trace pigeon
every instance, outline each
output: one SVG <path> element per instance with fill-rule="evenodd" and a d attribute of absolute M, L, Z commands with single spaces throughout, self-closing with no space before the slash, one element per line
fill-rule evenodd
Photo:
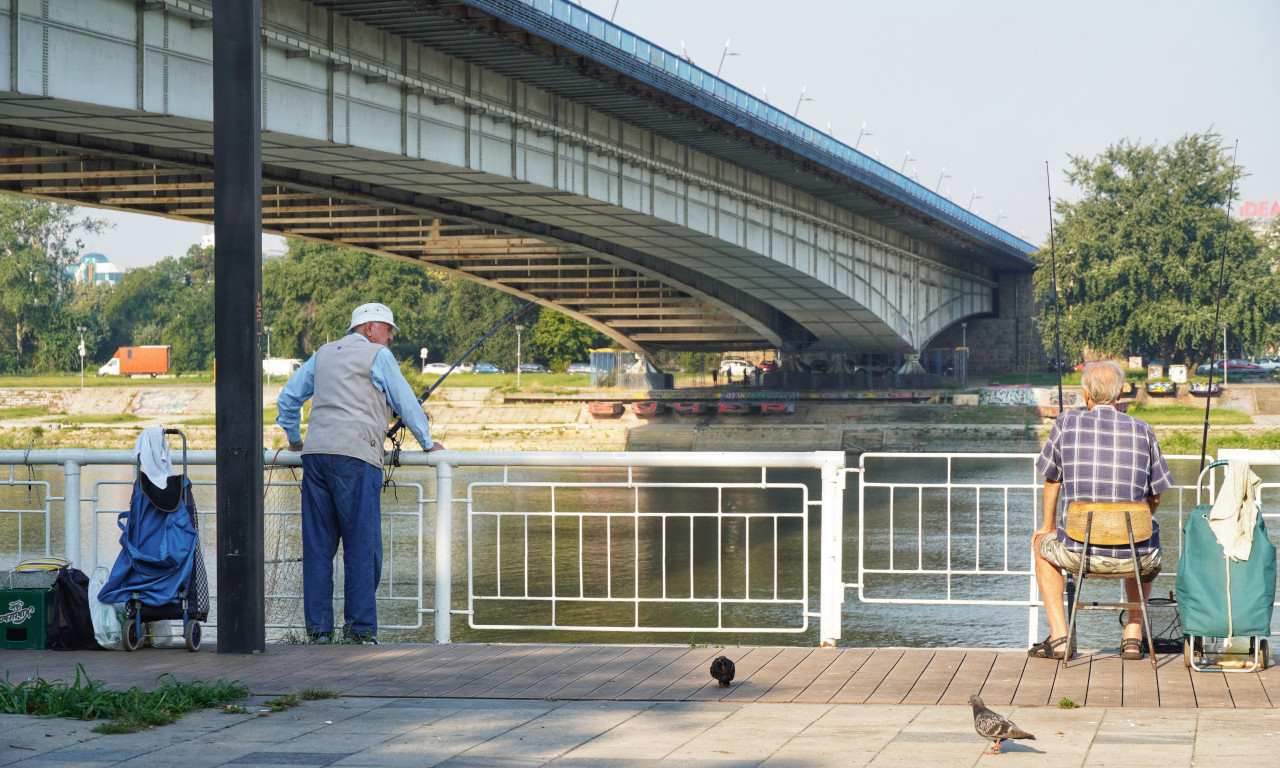
<path fill-rule="evenodd" d="M 710 665 L 710 675 L 719 682 L 720 687 L 728 687 L 735 676 L 735 666 L 733 661 L 723 655 L 716 658 Z"/>
<path fill-rule="evenodd" d="M 1003 716 L 993 711 L 985 706 L 979 696 L 975 694 L 970 697 L 969 701 L 972 706 L 975 731 L 984 738 L 993 742 L 994 746 L 983 754 L 999 754 L 1002 741 L 1009 739 L 1028 739 L 1035 740 L 1035 736 L 1022 730 L 1015 724 Z"/>

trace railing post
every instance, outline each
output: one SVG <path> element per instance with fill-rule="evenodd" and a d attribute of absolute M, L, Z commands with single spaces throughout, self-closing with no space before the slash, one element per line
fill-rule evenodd
<path fill-rule="evenodd" d="M 448 645 L 451 641 L 452 534 L 452 504 L 453 466 L 446 462 L 439 462 L 436 466 L 435 582 L 434 594 L 435 643 Z"/>
<path fill-rule="evenodd" d="M 836 646 L 841 637 L 842 611 L 844 596 L 843 572 L 842 565 L 845 461 L 844 452 L 824 451 L 817 454 L 821 463 L 821 498 L 819 628 L 820 645 L 824 647 Z"/>
<path fill-rule="evenodd" d="M 83 569 L 83 565 L 80 561 L 81 527 L 80 522 L 81 500 L 81 467 L 76 461 L 65 461 L 64 466 L 64 556 L 75 567 Z"/>

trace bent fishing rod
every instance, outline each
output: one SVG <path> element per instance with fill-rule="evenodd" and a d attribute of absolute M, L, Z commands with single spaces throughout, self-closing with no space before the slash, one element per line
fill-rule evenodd
<path fill-rule="evenodd" d="M 500 329 L 538 303 L 542 299 L 535 299 L 519 307 L 504 318 L 472 345 L 417 399 L 418 404 L 423 403 L 442 383 L 451 373 L 488 339 Z M 397 418 L 396 422 L 388 429 L 386 436 L 391 439 L 394 447 L 394 462 L 398 467 L 398 458 L 400 441 L 397 437 L 398 432 L 405 427 L 402 418 Z"/>
<path fill-rule="evenodd" d="M 1049 207 L 1050 212 L 1049 227 L 1052 274 L 1052 288 L 1054 301 L 1055 359 L 1055 368 L 1057 373 L 1059 416 L 1064 411 L 1063 372 L 1064 362 L 1062 358 L 1060 336 L 1059 294 L 1057 276 L 1053 212 L 1053 202 L 1051 190 L 1049 163 L 1046 159 L 1046 188 L 1048 193 Z"/>
<path fill-rule="evenodd" d="M 1230 222 L 1231 206 L 1233 201 L 1238 143 L 1238 138 L 1234 145 L 1224 227 L 1223 243 L 1215 306 L 1214 322 L 1210 332 L 1210 361 L 1213 356 L 1212 350 L 1214 337 L 1219 324 L 1221 301 L 1224 293 L 1223 289 L 1230 231 Z M 1205 413 L 1202 437 L 1202 446 L 1200 458 L 1200 470 L 1203 471 L 1207 454 L 1207 443 L 1210 419 L 1210 405 L 1212 400 L 1213 368 L 1212 362 L 1209 367 L 1209 381 L 1205 399 Z M 1224 348 L 1224 373 L 1226 369 L 1226 357 Z"/>

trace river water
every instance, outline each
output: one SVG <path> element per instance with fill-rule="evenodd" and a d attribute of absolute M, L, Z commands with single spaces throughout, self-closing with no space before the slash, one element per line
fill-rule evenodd
<path fill-rule="evenodd" d="M 802 628 L 801 604 L 818 607 L 819 506 L 802 504 L 820 497 L 817 471 L 771 470 L 764 488 L 759 468 L 705 470 L 676 467 L 650 470 L 510 468 L 459 468 L 455 480 L 454 501 L 453 610 L 473 609 L 476 624 L 547 625 L 553 617 L 545 597 L 553 593 L 582 598 L 558 605 L 553 618 L 562 624 L 640 623 L 679 627 L 677 631 L 614 632 L 587 630 L 475 629 L 462 614 L 451 621 L 454 642 L 642 642 L 813 646 L 819 642 L 816 616 L 800 632 L 751 632 L 752 627 Z M 1033 596 L 1028 571 L 1030 534 L 1038 522 L 1039 481 L 1028 458 L 960 457 L 953 460 L 924 456 L 867 459 L 866 489 L 858 473 L 848 475 L 843 526 L 845 591 L 841 646 L 1026 647 L 1029 609 L 1023 605 L 922 604 L 926 601 L 1027 601 Z M 432 642 L 434 617 L 417 613 L 418 563 L 422 552 L 421 588 L 429 607 L 433 590 L 435 541 L 432 504 L 418 504 L 435 496 L 434 470 L 405 467 L 393 474 L 398 486 L 384 496 L 386 562 L 379 611 L 385 640 Z M 266 497 L 268 621 L 298 623 L 301 587 L 297 522 L 298 494 L 292 470 L 275 470 Z M 96 534 L 86 512 L 82 560 L 109 567 L 118 548 L 114 511 L 128 505 L 130 471 L 86 468 L 83 489 L 100 497 Z M 1 487 L 0 546 L 6 561 L 14 561 L 19 533 L 29 556 L 43 551 L 43 517 L 13 511 L 28 508 L 26 487 Z M 1169 491 L 1160 512 L 1166 566 L 1153 594 L 1161 597 L 1174 589 L 1180 517 L 1196 503 L 1193 491 Z M 1081 612 L 1081 647 L 1114 647 L 1121 633 L 1115 612 Z M 212 467 L 191 467 L 201 512 L 213 510 Z M 202 538 L 212 589 L 217 582 L 212 515 L 201 514 Z M 1172 460 L 1178 485 L 1194 486 L 1197 462 Z M 62 551 L 61 503 L 54 502 L 50 531 L 53 552 Z M 1116 599 L 1118 582 L 1091 582 L 1089 600 Z M 61 471 L 36 473 L 61 494 Z M 715 608 L 715 597 L 777 601 L 741 602 Z M 467 604 L 470 587 L 478 594 L 504 596 Z M 638 596 L 643 602 L 608 602 L 605 598 Z M 810 565 L 806 582 L 802 564 L 807 549 Z M 298 632 L 273 629 L 273 638 Z M 468 584 L 468 558 L 475 583 Z M 867 601 L 912 600 L 910 604 Z"/>

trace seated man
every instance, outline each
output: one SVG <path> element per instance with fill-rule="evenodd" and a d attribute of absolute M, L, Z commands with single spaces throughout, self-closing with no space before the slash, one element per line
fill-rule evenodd
<path fill-rule="evenodd" d="M 1169 469 L 1149 424 L 1117 411 L 1113 405 L 1125 381 L 1122 369 L 1114 362 L 1087 363 L 1081 379 L 1087 411 L 1066 411 L 1059 415 L 1036 463 L 1037 470 L 1046 478 L 1043 491 L 1043 522 L 1032 538 L 1035 573 L 1051 635 L 1028 651 L 1030 657 L 1062 659 L 1075 653 L 1066 647 L 1067 623 L 1063 605 L 1064 579 L 1061 569 L 1077 571 L 1082 554 L 1087 556 L 1090 571 L 1118 572 L 1132 569 L 1130 547 L 1091 546 L 1086 554 L 1082 543 L 1066 536 L 1065 518 L 1068 505 L 1074 501 L 1111 502 L 1147 502 L 1154 517 L 1162 492 L 1173 485 Z M 1151 538 L 1136 543 L 1142 586 L 1134 579 L 1124 579 L 1127 601 L 1138 602 L 1140 587 L 1146 595 L 1161 568 L 1158 525 L 1154 522 Z M 1122 659 L 1143 659 L 1141 613 L 1132 610 L 1122 636 Z M 1056 511 L 1060 498 L 1063 512 L 1060 523 Z"/>

